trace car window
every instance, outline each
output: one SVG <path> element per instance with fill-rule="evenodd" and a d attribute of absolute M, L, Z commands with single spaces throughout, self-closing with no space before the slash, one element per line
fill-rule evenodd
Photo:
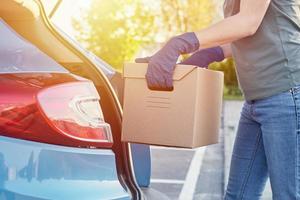
<path fill-rule="evenodd" d="M 57 63 L 51 58 L 40 50 L 35 46 L 23 38 L 10 27 L 2 20 L 0 20 L 0 36 L 1 34 L 0 41 L 0 73 L 13 73 L 36 72 L 69 72 Z"/>

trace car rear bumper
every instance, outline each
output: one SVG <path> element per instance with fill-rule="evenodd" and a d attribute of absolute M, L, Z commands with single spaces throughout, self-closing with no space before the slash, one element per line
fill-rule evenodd
<path fill-rule="evenodd" d="M 22 140 L 0 136 L 0 199 L 30 199 L 34 200 L 47 199 L 51 199 L 64 200 L 68 199 L 77 200 L 98 200 L 102 199 L 119 200 L 126 200 L 131 199 L 130 194 L 123 188 L 118 179 L 116 167 L 115 155 L 112 150 L 88 149 L 58 146 Z"/>

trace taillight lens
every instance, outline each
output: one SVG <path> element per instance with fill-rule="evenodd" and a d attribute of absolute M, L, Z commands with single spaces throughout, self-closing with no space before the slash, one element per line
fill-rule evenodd
<path fill-rule="evenodd" d="M 26 74 L 0 74 L 0 135 L 39 142 L 59 145 L 80 147 L 111 148 L 113 144 L 110 126 L 105 122 L 99 102 L 100 98 L 98 93 L 92 82 L 86 79 L 69 74 L 56 73 Z"/>
<path fill-rule="evenodd" d="M 101 143 L 103 147 L 111 147 L 113 140 L 110 125 L 105 122 L 99 102 L 100 98 L 96 89 L 91 82 L 74 82 L 70 83 L 66 83 L 53 86 L 42 90 L 38 92 L 37 97 L 38 107 L 46 119 L 49 125 L 59 133 L 76 140 L 95 143 Z"/>

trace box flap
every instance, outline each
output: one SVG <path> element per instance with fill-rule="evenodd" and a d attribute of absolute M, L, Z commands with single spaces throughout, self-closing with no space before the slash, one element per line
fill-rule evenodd
<path fill-rule="evenodd" d="M 144 79 L 147 71 L 148 65 L 147 63 L 125 63 L 123 70 L 123 76 L 126 78 L 139 78 Z M 197 68 L 197 66 L 187 65 L 177 65 L 175 71 L 174 70 L 173 80 L 180 80 L 183 78 L 195 69 Z"/>

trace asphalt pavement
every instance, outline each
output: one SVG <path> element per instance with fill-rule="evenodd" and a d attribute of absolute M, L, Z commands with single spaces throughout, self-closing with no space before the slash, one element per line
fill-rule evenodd
<path fill-rule="evenodd" d="M 199 148 L 197 149 L 185 149 L 160 147 L 152 146 L 151 148 L 152 162 L 152 169 L 151 188 L 165 194 L 170 200 L 222 200 L 227 182 L 230 163 L 230 159 L 238 120 L 243 102 L 239 101 L 225 101 L 224 103 L 222 119 L 223 122 L 220 128 L 220 142 L 217 144 Z M 272 198 L 269 184 L 268 183 L 264 195 L 263 200 L 271 200 Z"/>

